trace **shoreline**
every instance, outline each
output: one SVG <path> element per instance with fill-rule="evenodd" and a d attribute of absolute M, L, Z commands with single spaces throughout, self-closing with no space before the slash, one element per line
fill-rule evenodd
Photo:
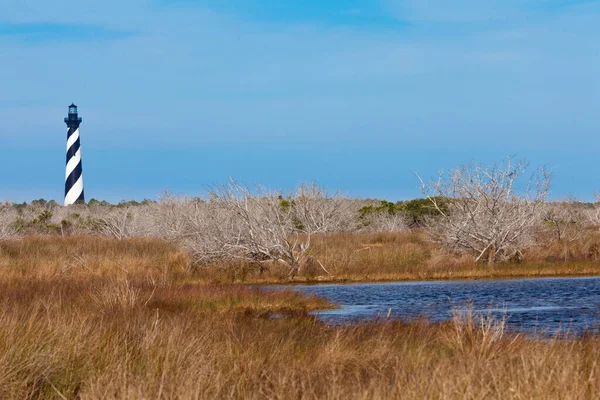
<path fill-rule="evenodd" d="M 374 284 L 420 282 L 449 282 L 470 281 L 511 280 L 536 279 L 584 278 L 589 278 L 600 277 L 600 265 L 597 272 L 573 273 L 521 274 L 478 275 L 467 275 L 457 274 L 453 276 L 437 276 L 433 277 L 419 276 L 401 276 L 379 277 L 370 278 L 368 277 L 347 277 L 339 278 L 283 280 L 278 281 L 270 279 L 258 280 L 253 279 L 243 282 L 236 282 L 239 284 L 253 286 L 257 285 L 266 286 L 328 285 Z"/>

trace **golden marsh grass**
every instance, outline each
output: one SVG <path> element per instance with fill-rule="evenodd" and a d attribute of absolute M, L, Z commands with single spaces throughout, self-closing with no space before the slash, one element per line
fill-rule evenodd
<path fill-rule="evenodd" d="M 161 241 L 136 239 L 124 241 L 82 237 L 76 238 L 32 238 L 0 244 L 0 398 L 13 399 L 211 399 L 215 398 L 332 399 L 428 398 L 435 399 L 592 399 L 600 397 L 600 339 L 595 336 L 536 340 L 505 331 L 503 322 L 464 314 L 447 323 L 385 321 L 338 327 L 324 325 L 308 315 L 307 311 L 332 306 L 324 301 L 288 291 L 267 293 L 244 286 L 212 283 L 175 246 Z M 394 260 L 412 260 L 413 247 L 405 244 Z M 325 243 L 315 245 L 331 260 L 345 253 L 324 249 Z M 339 266 L 329 263 L 336 273 L 358 261 L 340 261 Z M 365 260 L 385 260 L 385 253 L 366 256 Z M 369 238 L 359 237 L 355 242 L 369 244 Z M 390 252 L 385 244 L 374 248 Z M 430 246 L 416 241 L 415 246 Z"/>

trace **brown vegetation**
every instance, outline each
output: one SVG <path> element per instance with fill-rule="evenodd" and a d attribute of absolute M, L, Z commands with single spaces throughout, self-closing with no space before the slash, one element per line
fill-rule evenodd
<path fill-rule="evenodd" d="M 193 268 L 188 256 L 169 242 L 150 239 L 117 240 L 85 237 L 34 237 L 0 243 L 0 398 L 38 399 L 107 398 L 296 398 L 300 399 L 335 398 L 530 398 L 591 399 L 600 396 L 600 341 L 595 337 L 537 341 L 505 332 L 503 322 L 463 315 L 446 324 L 387 321 L 343 327 L 330 327 L 305 314 L 309 310 L 330 306 L 322 300 L 304 297 L 292 292 L 264 292 L 243 286 L 202 283 L 207 270 Z M 336 273 L 365 261 L 391 272 L 396 264 L 417 269 L 419 264 L 434 268 L 437 249 L 418 234 L 392 235 L 320 236 L 314 248 L 330 261 Z M 355 259 L 349 256 L 351 251 L 363 258 Z"/>
<path fill-rule="evenodd" d="M 210 190 L 206 199 L 166 196 L 157 201 L 123 202 L 116 205 L 98 201 L 67 207 L 43 200 L 33 201 L 29 204 L 0 204 L 0 239 L 42 235 L 64 237 L 86 235 L 119 239 L 140 238 L 167 239 L 186 251 L 196 267 L 211 270 L 229 268 L 226 274 L 236 280 L 259 272 L 257 279 L 314 278 L 325 275 L 328 280 L 360 279 L 427 279 L 596 273 L 592 262 L 597 261 L 600 203 L 581 203 L 574 200 L 547 203 L 545 199 L 549 189 L 550 175 L 542 170 L 528 182 L 518 182 L 526 173 L 526 163 L 522 161 L 515 164 L 509 159 L 506 166 L 487 168 L 476 163 L 453 169 L 448 177 L 442 174 L 438 180 L 422 186 L 426 198 L 394 203 L 390 202 L 347 198 L 337 193 L 331 194 L 316 184 L 302 184 L 294 191 L 287 193 L 258 188 L 253 190 L 234 181 Z"/>
<path fill-rule="evenodd" d="M 67 276 L 74 278 L 81 276 L 99 278 L 114 277 L 115 270 L 130 281 L 135 276 L 158 283 L 189 279 L 205 283 L 273 283 L 306 282 L 381 281 L 523 277 L 600 275 L 600 233 L 595 230 L 584 231 L 572 240 L 553 240 L 551 231 L 540 234 L 535 245 L 525 253 L 525 261 L 518 259 L 490 266 L 476 262 L 468 255 L 450 252 L 431 240 L 424 230 L 415 229 L 398 233 L 346 233 L 313 235 L 309 262 L 302 265 L 298 275 L 290 279 L 287 266 L 276 263 L 255 263 L 244 261 L 216 262 L 206 265 L 196 265 L 187 253 L 172 242 L 158 239 L 137 239 L 117 240 L 100 237 L 88 237 L 30 236 L 15 240 L 0 240 L 0 265 L 4 279 L 26 276 L 44 280 Z M 313 260 L 319 259 L 329 273 Z"/>
<path fill-rule="evenodd" d="M 473 254 L 476 261 L 484 260 L 489 264 L 523 256 L 523 251 L 530 248 L 537 226 L 543 219 L 544 203 L 550 187 L 550 173 L 542 168 L 536 174 L 532 175 L 524 190 L 518 190 L 519 183 L 527 170 L 527 163 L 523 160 L 515 162 L 510 156 L 504 165 L 488 167 L 475 163 L 460 166 L 451 170 L 447 178 L 442 171 L 437 180 L 427 185 L 422 180 L 422 190 L 438 212 L 440 217 L 436 223 L 431 225 L 432 237 L 449 249 Z"/>
<path fill-rule="evenodd" d="M 311 255 L 320 260 L 330 273 L 325 273 L 320 266 L 308 262 L 291 282 L 380 281 L 495 278 L 567 276 L 600 275 L 600 233 L 588 230 L 575 241 L 556 241 L 543 236 L 539 237 L 538 244 L 527 251 L 523 260 L 517 259 L 489 266 L 475 261 L 468 255 L 450 252 L 431 240 L 426 231 L 414 229 L 406 232 L 396 233 L 348 233 L 317 235 L 313 239 Z M 227 282 L 250 282 L 273 283 L 290 282 L 285 269 L 274 263 L 260 266 L 244 263 L 212 264 L 203 268 L 203 276 L 211 280 Z"/>

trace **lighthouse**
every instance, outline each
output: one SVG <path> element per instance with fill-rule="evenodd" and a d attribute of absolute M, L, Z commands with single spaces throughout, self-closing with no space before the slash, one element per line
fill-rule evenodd
<path fill-rule="evenodd" d="M 78 203 L 84 203 L 84 192 L 82 168 L 81 149 L 79 129 L 82 119 L 78 117 L 78 112 L 76 104 L 71 104 L 68 109 L 68 116 L 64 120 L 68 128 L 67 135 L 66 170 L 65 187 L 65 194 L 64 205 L 66 206 Z"/>

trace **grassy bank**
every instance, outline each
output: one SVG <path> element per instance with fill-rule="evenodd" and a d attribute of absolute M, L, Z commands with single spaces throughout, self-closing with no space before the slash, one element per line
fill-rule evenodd
<path fill-rule="evenodd" d="M 478 320 L 469 315 L 444 324 L 421 322 L 406 323 L 387 321 L 343 327 L 326 326 L 306 314 L 310 310 L 333 306 L 319 299 L 304 297 L 289 291 L 268 293 L 238 285 L 198 283 L 205 271 L 193 268 L 186 255 L 170 244 L 153 240 L 118 241 L 94 238 L 32 238 L 0 244 L 0 398 L 36 399 L 107 398 L 307 398 L 442 398 L 453 399 L 476 398 L 597 398 L 600 394 L 600 340 L 596 337 L 537 341 L 505 332 L 502 321 Z"/>
<path fill-rule="evenodd" d="M 125 275 L 151 274 L 158 281 L 185 279 L 203 283 L 256 283 L 325 282 L 355 282 L 510 278 L 523 277 L 600 276 L 600 235 L 592 231 L 577 241 L 564 243 L 541 240 L 542 244 L 525 253 L 523 260 L 491 265 L 474 262 L 472 256 L 450 253 L 428 239 L 424 232 L 414 231 L 405 233 L 351 233 L 316 236 L 312 244 L 312 257 L 323 264 L 329 273 L 325 272 L 315 260 L 303 265 L 298 275 L 290 282 L 287 266 L 277 263 L 268 263 L 258 266 L 242 262 L 216 264 L 205 266 L 193 265 L 188 255 L 169 242 L 155 239 L 141 239 L 117 240 L 95 237 L 76 237 L 36 236 L 15 240 L 0 241 L 0 268 L 5 267 L 4 277 L 28 275 L 45 278 L 56 276 L 87 274 L 99 277 L 110 275 L 116 270 Z"/>
<path fill-rule="evenodd" d="M 405 233 L 349 233 L 315 236 L 312 245 L 312 255 L 324 265 L 329 275 L 315 261 L 304 265 L 294 282 L 363 282 L 386 281 L 426 280 L 487 279 L 496 278 L 582 276 L 600 275 L 600 235 L 591 231 L 579 240 L 566 243 L 554 242 L 545 238 L 540 240 L 540 244 L 524 254 L 523 260 L 491 265 L 473 262 L 473 256 L 450 253 L 429 240 L 425 232 L 413 231 Z M 277 283 L 288 282 L 287 269 L 279 264 L 268 264 L 261 269 L 242 263 L 223 265 L 214 265 L 204 270 L 203 278 L 224 282 Z"/>

